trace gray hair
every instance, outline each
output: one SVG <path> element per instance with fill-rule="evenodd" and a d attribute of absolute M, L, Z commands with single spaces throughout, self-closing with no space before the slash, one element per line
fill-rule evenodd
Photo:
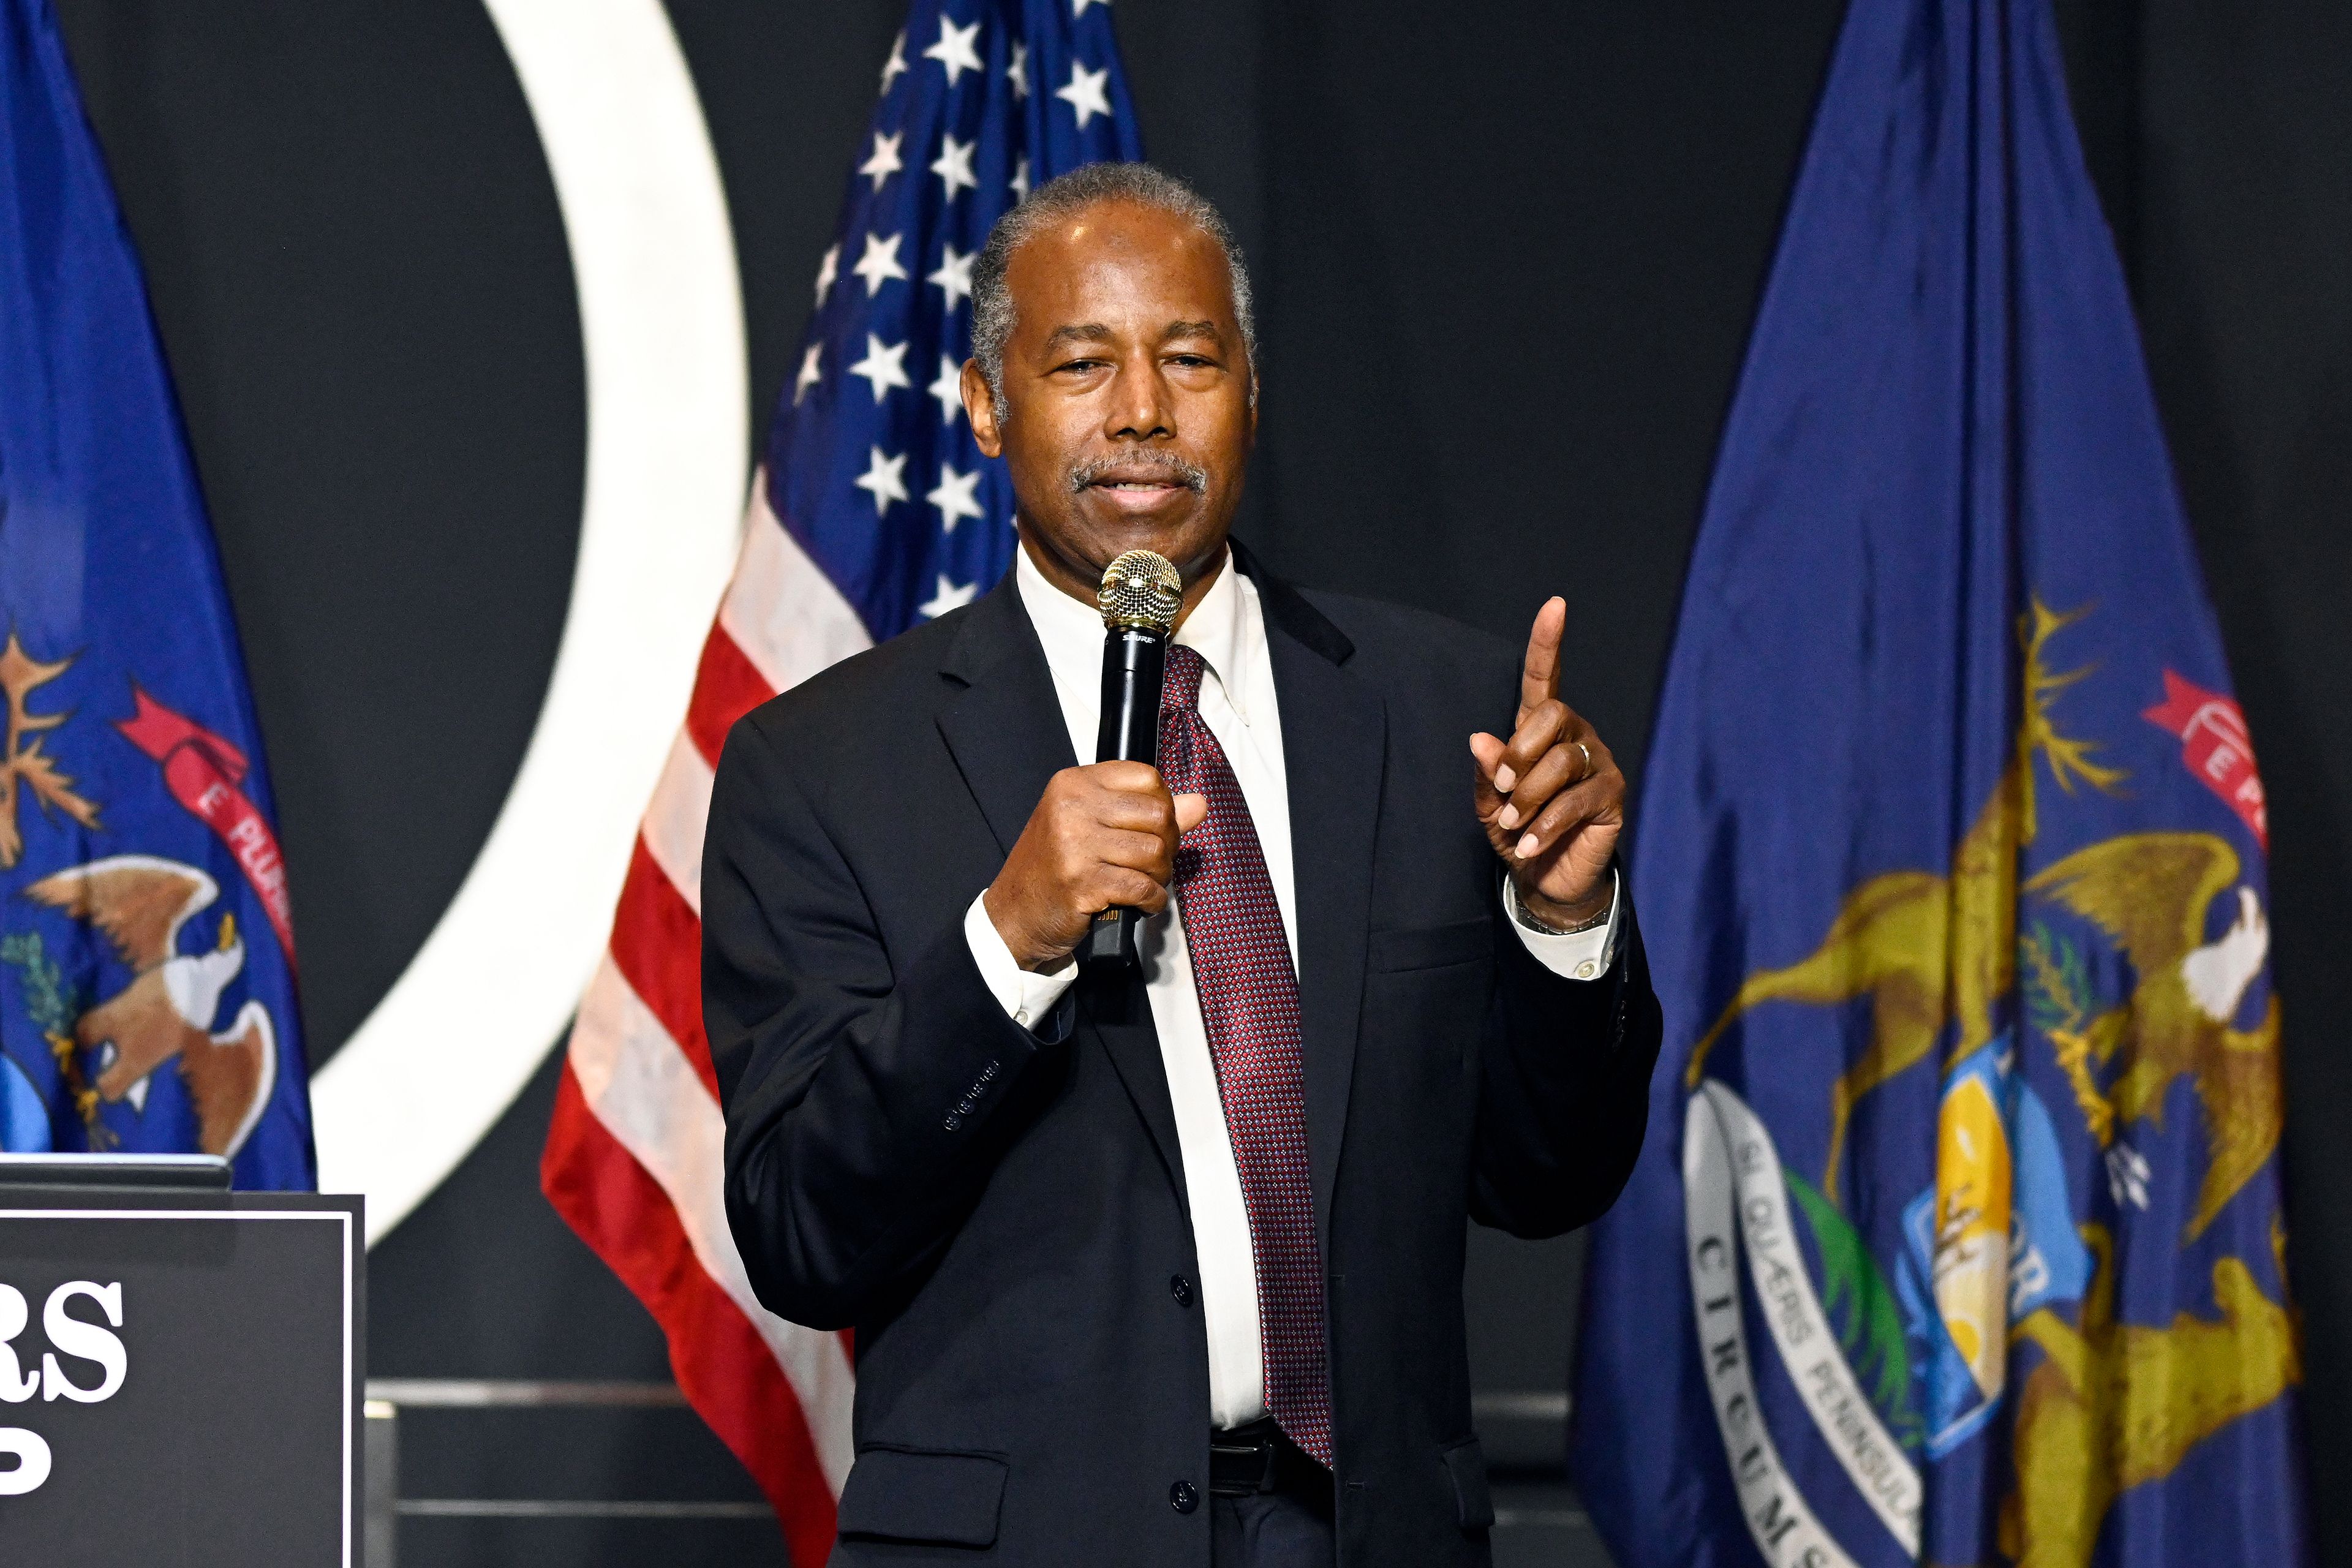
<path fill-rule="evenodd" d="M 1003 353 L 1015 323 L 1015 308 L 1005 279 L 1012 254 L 1040 231 L 1097 203 L 1123 202 L 1165 212 L 1199 226 L 1219 247 L 1228 265 L 1233 302 L 1249 369 L 1251 403 L 1256 396 L 1256 343 L 1250 283 L 1240 248 L 1219 210 L 1184 181 L 1144 163 L 1093 163 L 1042 184 L 998 219 L 974 263 L 972 273 L 972 355 L 982 370 L 999 422 L 1008 416 L 1003 384 Z"/>

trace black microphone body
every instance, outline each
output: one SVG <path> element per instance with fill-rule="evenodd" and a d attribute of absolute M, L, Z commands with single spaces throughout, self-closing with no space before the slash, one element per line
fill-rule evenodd
<path fill-rule="evenodd" d="M 1139 626 L 1112 626 L 1106 630 L 1097 762 L 1135 761 L 1157 767 L 1159 724 L 1168 635 L 1156 629 Z M 1112 908 L 1097 915 L 1076 951 L 1082 965 L 1137 963 L 1136 931 L 1141 915 L 1134 909 Z"/>

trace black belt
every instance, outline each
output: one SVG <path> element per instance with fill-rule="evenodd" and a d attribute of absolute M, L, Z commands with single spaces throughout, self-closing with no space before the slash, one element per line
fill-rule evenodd
<path fill-rule="evenodd" d="M 1269 1415 L 1240 1428 L 1213 1431 L 1210 1445 L 1210 1492 L 1212 1496 L 1234 1497 L 1279 1492 L 1309 1500 L 1328 1501 L 1331 1487 L 1331 1475 L 1318 1461 L 1296 1446 Z"/>

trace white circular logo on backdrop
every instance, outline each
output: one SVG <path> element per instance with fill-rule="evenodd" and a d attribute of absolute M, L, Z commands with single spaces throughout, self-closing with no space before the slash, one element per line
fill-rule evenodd
<path fill-rule="evenodd" d="M 510 1105 L 564 1028 L 605 945 L 636 828 L 688 703 L 697 660 L 737 552 L 748 469 L 748 372 L 737 260 L 720 175 L 691 78 L 659 0 L 485 0 L 538 128 L 562 214 L 581 311 L 587 393 L 586 479 L 573 586 L 544 704 L 514 784 L 468 876 L 409 966 L 311 1086 L 322 1191 L 365 1194 L 370 1244 L 386 1235 L 441 1183 Z"/>

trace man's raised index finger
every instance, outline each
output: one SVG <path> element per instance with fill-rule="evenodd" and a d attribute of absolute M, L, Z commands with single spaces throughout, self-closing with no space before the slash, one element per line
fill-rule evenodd
<path fill-rule="evenodd" d="M 1557 695 L 1559 649 L 1564 631 L 1566 606 L 1564 599 L 1556 596 L 1544 603 L 1533 623 L 1524 659 L 1518 716 L 1522 721 L 1530 710 Z"/>

